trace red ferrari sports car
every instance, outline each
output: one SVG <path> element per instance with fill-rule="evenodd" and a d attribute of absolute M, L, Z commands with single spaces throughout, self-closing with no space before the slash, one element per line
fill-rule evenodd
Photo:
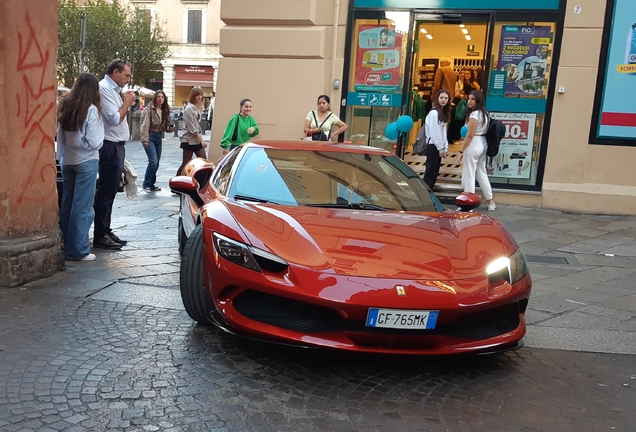
<path fill-rule="evenodd" d="M 180 194 L 179 248 L 182 255 L 180 285 L 184 307 L 192 319 L 202 324 L 212 324 L 238 335 L 289 344 L 376 353 L 422 354 L 481 353 L 517 348 L 526 330 L 524 316 L 531 290 L 531 281 L 525 258 L 510 232 L 492 217 L 471 212 L 480 202 L 476 195 L 463 193 L 457 199 L 458 211 L 446 210 L 413 170 L 395 155 L 377 148 L 314 142 L 255 141 L 235 149 L 216 164 L 196 158 L 185 167 L 184 175 L 170 179 L 171 190 Z"/>

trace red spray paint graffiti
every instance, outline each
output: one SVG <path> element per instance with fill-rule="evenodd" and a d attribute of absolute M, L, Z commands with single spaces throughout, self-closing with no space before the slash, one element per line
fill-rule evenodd
<path fill-rule="evenodd" d="M 23 118 L 23 127 L 27 132 L 21 144 L 21 148 L 36 146 L 36 156 L 30 159 L 32 165 L 24 171 L 27 176 L 22 183 L 22 190 L 17 200 L 18 203 L 31 202 L 39 202 L 49 200 L 55 189 L 56 168 L 50 156 L 54 143 L 52 135 L 53 131 L 45 130 L 42 125 L 47 124 L 45 120 L 55 108 L 55 99 L 49 96 L 57 94 L 55 84 L 45 86 L 50 56 L 49 49 L 43 52 L 29 15 L 27 13 L 25 20 L 27 31 L 25 35 L 18 31 L 18 59 L 16 70 L 22 76 L 23 86 L 16 94 L 17 102 L 17 118 Z"/>

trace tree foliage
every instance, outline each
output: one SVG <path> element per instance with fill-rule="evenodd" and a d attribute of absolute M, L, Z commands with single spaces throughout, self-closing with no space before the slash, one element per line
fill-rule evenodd
<path fill-rule="evenodd" d="M 90 72 L 101 78 L 111 60 L 118 58 L 126 59 L 133 64 L 133 77 L 135 84 L 144 84 L 146 79 L 153 76 L 153 71 L 161 70 L 161 61 L 168 56 L 169 42 L 166 32 L 162 30 L 158 22 L 151 24 L 139 9 L 131 9 L 116 2 L 112 3 L 106 0 L 58 0 L 58 43 L 57 70 L 58 78 L 69 88 L 80 73 L 80 17 L 83 11 L 86 15 L 86 44 L 84 62 L 84 71 Z"/>

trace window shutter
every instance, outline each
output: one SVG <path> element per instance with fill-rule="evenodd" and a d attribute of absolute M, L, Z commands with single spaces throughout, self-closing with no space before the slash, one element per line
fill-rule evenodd
<path fill-rule="evenodd" d="M 188 10 L 188 34 L 187 43 L 201 43 L 201 36 L 202 14 L 202 10 Z"/>

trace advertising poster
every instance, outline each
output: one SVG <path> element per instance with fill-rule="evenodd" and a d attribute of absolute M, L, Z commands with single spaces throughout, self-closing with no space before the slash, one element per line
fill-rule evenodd
<path fill-rule="evenodd" d="M 396 32 L 394 26 L 384 25 L 359 25 L 359 29 L 354 80 L 354 90 L 358 92 L 398 92 L 401 88 L 400 74 L 401 70 L 402 34 Z"/>
<path fill-rule="evenodd" d="M 597 134 L 597 138 L 636 140 L 636 105 L 633 100 L 636 93 L 636 0 L 615 0 L 609 44 L 607 51 L 607 61 L 604 79 L 604 85 L 600 107 L 600 116 Z"/>
<path fill-rule="evenodd" d="M 489 162 L 488 171 L 491 176 L 500 177 L 526 179 L 530 178 L 532 159 L 532 153 L 536 120 L 536 114 L 514 113 L 491 113 L 492 117 L 502 122 L 506 129 L 506 133 L 500 144 L 498 155 L 493 158 Z"/>
<path fill-rule="evenodd" d="M 518 26 L 508 25 L 502 27 L 501 40 L 499 49 L 498 70 L 506 72 L 506 82 L 505 95 L 526 95 L 543 96 L 546 85 L 546 77 L 547 62 L 550 51 L 549 46 L 552 41 L 551 26 Z"/>

